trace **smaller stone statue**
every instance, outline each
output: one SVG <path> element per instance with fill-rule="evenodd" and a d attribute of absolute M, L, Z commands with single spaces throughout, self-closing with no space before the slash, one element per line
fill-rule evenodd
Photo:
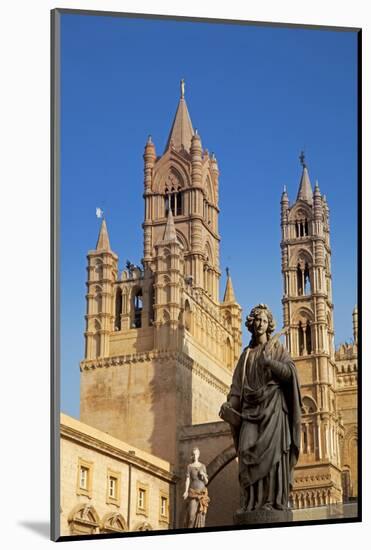
<path fill-rule="evenodd" d="M 206 486 L 208 482 L 208 478 L 205 465 L 199 462 L 200 451 L 197 447 L 192 450 L 192 462 L 187 467 L 185 490 L 183 497 L 186 501 L 186 510 L 184 526 L 190 528 L 197 528 L 204 527 L 207 510 L 210 500 Z"/>

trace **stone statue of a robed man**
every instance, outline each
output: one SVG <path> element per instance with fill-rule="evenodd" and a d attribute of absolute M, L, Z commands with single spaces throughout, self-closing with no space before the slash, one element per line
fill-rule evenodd
<path fill-rule="evenodd" d="M 291 518 L 289 510 L 289 495 L 293 480 L 293 469 L 299 457 L 301 425 L 301 401 L 299 384 L 295 366 L 288 352 L 278 339 L 278 335 L 272 338 L 275 325 L 271 312 L 265 304 L 260 304 L 253 308 L 246 321 L 246 326 L 252 335 L 250 343 L 243 351 L 235 369 L 227 402 L 222 405 L 219 415 L 230 424 L 238 458 L 241 495 L 241 508 L 235 515 L 235 522 L 247 523 L 257 521 L 285 521 Z"/>

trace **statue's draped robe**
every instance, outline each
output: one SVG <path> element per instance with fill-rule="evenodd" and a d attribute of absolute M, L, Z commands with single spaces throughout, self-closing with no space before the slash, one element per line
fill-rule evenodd
<path fill-rule="evenodd" d="M 262 345 L 250 347 L 246 363 L 245 374 L 243 372 L 247 347 L 242 353 L 233 375 L 231 388 L 228 398 L 234 396 L 240 398 L 240 411 L 242 415 L 242 422 L 239 429 L 231 427 L 239 458 L 239 479 L 242 492 L 243 506 L 247 511 L 264 507 L 280 509 L 286 509 L 292 480 L 293 470 L 298 458 L 300 445 L 300 419 L 301 407 L 300 390 L 295 366 L 289 354 L 278 341 L 273 347 L 270 356 L 274 363 L 271 368 L 261 364 Z"/>
<path fill-rule="evenodd" d="M 187 502 L 187 509 L 185 517 L 185 527 L 195 528 L 204 527 L 207 510 L 210 500 L 208 496 L 208 491 L 204 482 L 200 477 L 200 472 L 207 476 L 206 468 L 204 464 L 200 463 L 198 467 L 190 463 L 187 467 L 186 477 L 190 479 L 190 483 Z"/>

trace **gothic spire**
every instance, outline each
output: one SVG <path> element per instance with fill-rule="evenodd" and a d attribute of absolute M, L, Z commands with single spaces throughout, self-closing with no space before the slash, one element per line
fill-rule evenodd
<path fill-rule="evenodd" d="M 297 197 L 297 200 L 303 200 L 311 204 L 313 200 L 313 193 L 308 171 L 306 166 L 304 152 L 301 152 L 300 159 L 303 169 Z"/>
<path fill-rule="evenodd" d="M 229 272 L 229 268 L 226 269 L 227 275 L 227 279 L 225 291 L 224 296 L 223 303 L 234 303 L 237 301 L 236 300 L 232 283 L 232 280 Z"/>
<path fill-rule="evenodd" d="M 106 222 L 104 218 L 103 218 L 100 230 L 96 247 L 96 250 L 111 250 L 110 247 L 109 237 Z"/>
<path fill-rule="evenodd" d="M 169 207 L 167 221 L 164 234 L 163 241 L 164 242 L 168 242 L 177 241 L 177 239 L 174 221 L 172 211 Z"/>
<path fill-rule="evenodd" d="M 190 150 L 192 137 L 194 133 L 192 124 L 185 99 L 185 84 L 183 78 L 180 85 L 180 97 L 177 109 L 170 132 L 165 149 L 166 150 L 172 145 L 178 152 L 184 148 L 188 153 Z"/>

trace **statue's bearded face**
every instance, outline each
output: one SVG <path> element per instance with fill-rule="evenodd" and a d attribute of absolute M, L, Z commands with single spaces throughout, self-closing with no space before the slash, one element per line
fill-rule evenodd
<path fill-rule="evenodd" d="M 258 311 L 255 316 L 253 324 L 254 328 L 254 333 L 258 336 L 266 333 L 268 326 L 269 323 L 268 318 L 265 312 L 263 311 Z"/>

